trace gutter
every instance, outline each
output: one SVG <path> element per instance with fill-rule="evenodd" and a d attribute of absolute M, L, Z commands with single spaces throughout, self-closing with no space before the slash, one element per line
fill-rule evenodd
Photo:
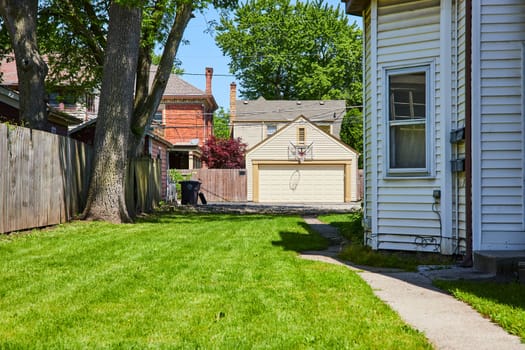
<path fill-rule="evenodd" d="M 465 154 L 465 170 L 466 184 L 465 188 L 466 206 L 466 249 L 464 258 L 461 265 L 465 267 L 471 267 L 473 264 L 473 234 L 472 229 L 473 225 L 472 220 L 472 0 L 466 0 L 466 29 L 465 75 L 466 73 L 465 82 L 466 86 L 465 93 Z"/>

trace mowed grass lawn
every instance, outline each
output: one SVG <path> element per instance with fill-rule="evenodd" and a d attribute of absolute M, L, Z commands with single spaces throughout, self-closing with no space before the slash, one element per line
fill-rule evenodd
<path fill-rule="evenodd" d="M 36 348 L 49 349 L 101 348 L 254 349 L 418 349 L 431 347 L 423 335 L 404 324 L 396 314 L 372 294 L 372 290 L 353 272 L 343 267 L 299 259 L 296 251 L 326 247 L 324 239 L 310 232 L 301 218 L 251 215 L 229 215 L 167 214 L 143 220 L 133 225 L 77 222 L 48 230 L 0 237 L 0 349 Z"/>

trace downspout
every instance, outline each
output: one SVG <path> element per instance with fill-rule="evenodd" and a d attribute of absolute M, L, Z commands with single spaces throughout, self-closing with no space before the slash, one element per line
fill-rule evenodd
<path fill-rule="evenodd" d="M 472 86 L 471 82 L 472 78 L 472 0 L 466 0 L 466 33 L 465 41 L 466 45 L 465 64 L 466 85 L 465 94 L 465 154 L 465 170 L 466 184 L 465 188 L 466 206 L 466 249 L 464 258 L 461 265 L 465 267 L 471 267 L 473 264 L 473 234 L 472 229 L 473 225 L 472 220 L 472 90 Z"/>

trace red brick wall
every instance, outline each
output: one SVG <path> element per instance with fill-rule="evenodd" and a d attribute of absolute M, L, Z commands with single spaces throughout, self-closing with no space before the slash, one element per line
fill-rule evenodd
<path fill-rule="evenodd" d="M 174 144 L 181 143 L 188 143 L 193 139 L 199 139 L 199 146 L 202 146 L 207 139 L 211 136 L 212 127 L 211 126 L 211 117 L 201 104 L 166 104 L 166 107 L 164 111 L 164 117 L 165 129 L 164 138 Z"/>

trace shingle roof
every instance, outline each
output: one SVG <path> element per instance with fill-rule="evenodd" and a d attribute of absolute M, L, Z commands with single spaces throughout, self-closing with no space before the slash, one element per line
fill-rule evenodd
<path fill-rule="evenodd" d="M 164 96 L 197 96 L 199 95 L 206 96 L 205 92 L 183 80 L 176 74 L 171 73 L 169 78 L 164 92 Z M 156 72 L 156 67 L 152 67 L 150 74 L 150 87 L 152 83 Z"/>
<path fill-rule="evenodd" d="M 346 110 L 346 105 L 345 100 L 268 100 L 261 97 L 256 100 L 236 100 L 236 109 L 235 122 L 263 121 L 291 121 L 301 115 L 313 122 L 324 121 L 333 121 L 334 115 L 338 118 L 342 116 Z"/>

